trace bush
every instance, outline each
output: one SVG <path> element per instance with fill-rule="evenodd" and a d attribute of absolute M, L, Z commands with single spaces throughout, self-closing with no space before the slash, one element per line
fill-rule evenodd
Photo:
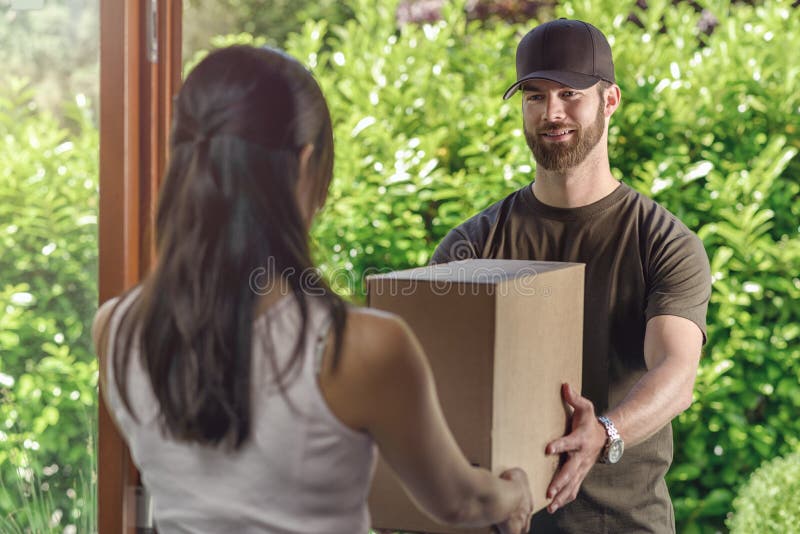
<path fill-rule="evenodd" d="M 741 488 L 733 502 L 734 512 L 726 522 L 732 534 L 750 534 L 756 532 L 763 534 L 788 534 L 800 532 L 800 453 L 795 453 L 782 458 L 776 458 L 765 463 L 755 471 Z"/>
<path fill-rule="evenodd" d="M 680 533 L 721 530 L 739 482 L 764 460 L 800 446 L 800 294 L 800 241 L 796 224 L 800 217 L 800 163 L 795 156 L 800 148 L 800 81 L 800 57 L 788 51 L 800 49 L 800 16 L 786 1 L 767 0 L 754 5 L 709 0 L 702 11 L 687 3 L 652 0 L 644 10 L 632 2 L 578 0 L 560 3 L 555 15 L 589 20 L 608 33 L 613 49 L 623 104 L 611 120 L 610 153 L 614 174 L 668 207 L 701 236 L 710 258 L 714 282 L 708 317 L 708 341 L 698 375 L 694 405 L 675 422 L 675 461 L 668 477 Z M 313 69 L 327 96 L 335 126 L 336 152 L 335 178 L 327 206 L 315 229 L 320 259 L 334 286 L 360 300 L 365 272 L 423 265 L 448 229 L 532 179 L 534 163 L 522 136 L 519 100 L 501 101 L 502 90 L 515 79 L 514 58 L 517 39 L 532 26 L 483 25 L 465 20 L 461 3 L 446 7 L 443 22 L 397 27 L 392 5 L 374 6 L 363 0 L 353 2 L 356 19 L 331 28 L 323 22 L 308 22 L 302 32 L 289 38 L 286 49 Z"/>
<path fill-rule="evenodd" d="M 78 523 L 83 509 L 94 506 L 80 490 L 94 480 L 93 457 L 97 402 L 97 369 L 88 328 L 97 305 L 97 177 L 98 133 L 87 115 L 88 104 L 63 106 L 70 129 L 65 129 L 50 114 L 36 112 L 30 89 L 18 82 L 0 94 L 0 311 L 0 496 L 0 518 L 25 508 L 31 497 L 52 505 L 61 525 Z M 26 528 L 25 512 L 18 518 Z"/>
<path fill-rule="evenodd" d="M 363 274 L 371 270 L 403 268 L 426 263 L 435 245 L 454 224 L 530 180 L 531 158 L 523 137 L 516 101 L 502 102 L 501 95 L 514 76 L 513 60 L 518 28 L 501 24 L 482 29 L 479 22 L 467 22 L 461 5 L 445 6 L 445 20 L 432 24 L 396 26 L 394 5 L 368 6 L 369 2 L 355 2 L 356 18 L 339 27 L 328 28 L 325 22 L 308 22 L 302 34 L 290 37 L 286 49 L 313 68 L 326 94 L 334 122 L 336 146 L 335 176 L 324 216 L 320 216 L 314 235 L 319 244 L 322 267 L 331 276 L 334 287 L 357 298 L 364 297 Z"/>
<path fill-rule="evenodd" d="M 767 0 L 754 5 L 707 0 L 704 13 L 683 2 L 648 0 L 648 9 L 607 0 L 562 2 L 555 15 L 587 19 L 605 31 L 611 40 L 624 101 L 610 124 L 611 159 L 615 175 L 664 204 L 701 235 L 711 260 L 714 288 L 709 309 L 708 341 L 698 377 L 694 405 L 675 422 L 675 461 L 668 477 L 680 533 L 721 530 L 740 482 L 764 460 L 800 448 L 800 276 L 800 240 L 796 223 L 800 218 L 800 137 L 800 57 L 800 18 L 787 1 Z M 314 230 L 318 258 L 334 287 L 358 300 L 362 297 L 365 272 L 424 264 L 443 235 L 460 221 L 532 180 L 534 163 L 522 136 L 519 100 L 501 101 L 501 93 L 513 81 L 515 44 L 528 27 L 466 21 L 463 2 L 445 7 L 443 20 L 432 24 L 396 26 L 394 5 L 352 0 L 349 8 L 357 17 L 339 26 L 310 21 L 285 46 L 315 72 L 328 99 L 335 127 L 336 168 L 329 201 Z M 8 87 L 0 101 L 0 393 L 0 476 L 5 483 L 47 467 L 60 494 L 91 461 L 85 437 L 95 413 L 96 367 L 89 346 L 88 326 L 96 304 L 96 231 L 97 137 L 82 113 L 72 113 L 73 132 L 28 111 L 19 87 Z M 0 511 L 9 510 L 15 495 L 0 490 Z M 240 36 L 219 42 L 263 41 L 263 36 Z M 59 496 L 59 506 L 68 511 L 71 502 Z M 713 19 L 720 23 L 709 35 L 708 26 Z"/>

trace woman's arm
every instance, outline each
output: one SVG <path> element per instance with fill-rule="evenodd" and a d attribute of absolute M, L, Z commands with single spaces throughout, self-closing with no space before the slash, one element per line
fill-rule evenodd
<path fill-rule="evenodd" d="M 441 522 L 460 527 L 475 527 L 514 520 L 501 526 L 506 532 L 526 532 L 532 504 L 527 478 L 522 470 L 510 470 L 501 478 L 484 469 L 471 466 L 458 446 L 447 425 L 438 400 L 431 370 L 417 339 L 402 320 L 391 315 L 371 310 L 356 310 L 349 314 L 339 365 L 334 372 L 330 367 L 330 355 L 326 353 L 325 364 L 320 379 L 322 392 L 334 413 L 348 426 L 370 433 L 377 443 L 384 458 L 396 473 L 420 507 Z"/>

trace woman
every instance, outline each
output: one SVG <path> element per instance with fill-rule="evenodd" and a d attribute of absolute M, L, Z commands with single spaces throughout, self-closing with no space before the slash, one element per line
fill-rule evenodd
<path fill-rule="evenodd" d="M 417 340 L 401 320 L 388 314 L 348 306 L 314 275 L 308 245 L 308 228 L 325 199 L 332 174 L 333 144 L 329 112 L 317 83 L 297 61 L 276 50 L 233 47 L 212 52 L 190 73 L 177 98 L 169 167 L 163 185 L 156 222 L 158 258 L 153 272 L 138 287 L 100 307 L 93 330 L 101 364 L 102 391 L 154 501 L 154 517 L 160 532 L 366 532 L 370 526 L 366 500 L 375 458 L 375 444 L 422 508 L 441 522 L 464 527 L 497 524 L 503 532 L 526 532 L 532 504 L 525 472 L 513 468 L 499 477 L 469 464 L 452 437 L 439 406 L 430 370 Z"/>

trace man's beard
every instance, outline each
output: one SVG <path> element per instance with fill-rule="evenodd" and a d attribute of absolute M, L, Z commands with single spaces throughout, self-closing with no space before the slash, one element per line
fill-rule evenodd
<path fill-rule="evenodd" d="M 537 164 L 545 169 L 555 171 L 563 171 L 574 167 L 583 162 L 591 150 L 595 147 L 602 137 L 605 125 L 605 120 L 602 103 L 598 107 L 595 121 L 584 131 L 580 126 L 569 126 L 563 122 L 549 124 L 546 130 L 537 132 L 530 132 L 525 125 L 524 130 L 527 143 L 533 154 Z M 541 134 L 545 131 L 558 131 L 567 129 L 574 130 L 574 138 L 567 142 L 550 142 L 545 140 Z"/>

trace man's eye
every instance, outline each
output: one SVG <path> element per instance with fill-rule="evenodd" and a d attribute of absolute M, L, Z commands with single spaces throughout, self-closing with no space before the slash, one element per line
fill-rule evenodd
<path fill-rule="evenodd" d="M 530 101 L 537 101 L 542 99 L 542 95 L 536 94 L 530 94 L 526 96 L 526 99 Z"/>
<path fill-rule="evenodd" d="M 578 93 L 574 91 L 566 91 L 562 93 L 564 95 L 562 96 L 569 97 L 576 96 Z"/>

